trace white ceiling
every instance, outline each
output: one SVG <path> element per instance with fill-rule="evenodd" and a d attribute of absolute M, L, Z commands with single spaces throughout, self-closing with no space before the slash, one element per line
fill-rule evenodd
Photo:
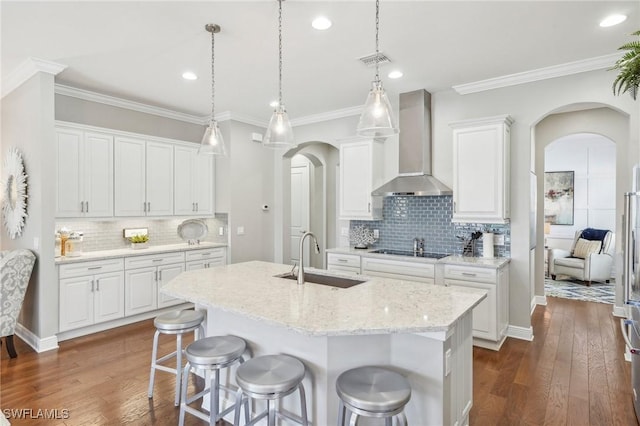
<path fill-rule="evenodd" d="M 55 78 L 58 83 L 204 117 L 210 110 L 210 34 L 203 29 L 206 23 L 218 23 L 223 29 L 216 37 L 216 113 L 227 111 L 267 121 L 273 109 L 267 105 L 277 97 L 277 1 L 206 1 L 115 2 L 109 1 L 35 2 L 2 0 L 0 4 L 1 26 L 1 71 L 3 79 L 29 57 L 45 59 L 69 66 Z M 380 49 L 394 62 L 380 68 L 384 84 L 393 100 L 398 93 L 424 88 L 431 92 L 446 90 L 452 86 L 616 53 L 618 46 L 633 39 L 630 34 L 640 28 L 640 1 L 405 1 L 381 0 Z M 283 4 L 284 69 L 283 95 L 290 117 L 297 118 L 361 105 L 364 101 L 374 72 L 356 59 L 374 52 L 375 1 L 316 1 L 288 0 Z M 624 13 L 630 17 L 623 24 L 608 28 L 599 28 L 599 20 L 612 13 Z M 334 22 L 329 30 L 321 32 L 310 27 L 311 20 L 322 13 Z M 195 71 L 200 79 L 186 82 L 180 76 L 185 69 Z M 385 75 L 394 68 L 404 71 L 402 79 L 390 80 Z"/>

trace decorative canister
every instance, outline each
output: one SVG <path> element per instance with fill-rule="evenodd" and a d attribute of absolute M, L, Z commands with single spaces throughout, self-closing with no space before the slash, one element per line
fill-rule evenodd
<path fill-rule="evenodd" d="M 72 257 L 76 257 L 81 255 L 83 251 L 83 232 L 72 232 L 69 236 L 66 242 L 66 256 Z"/>

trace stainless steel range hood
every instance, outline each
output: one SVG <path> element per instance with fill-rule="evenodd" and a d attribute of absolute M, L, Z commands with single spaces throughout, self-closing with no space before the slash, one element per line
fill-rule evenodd
<path fill-rule="evenodd" d="M 402 195 L 423 196 L 452 195 L 452 190 L 431 175 L 431 162 L 432 158 L 431 145 L 431 123 L 430 116 L 431 94 L 421 89 L 416 91 L 400 94 L 399 132 L 399 176 L 373 191 L 372 196 L 398 196 Z"/>

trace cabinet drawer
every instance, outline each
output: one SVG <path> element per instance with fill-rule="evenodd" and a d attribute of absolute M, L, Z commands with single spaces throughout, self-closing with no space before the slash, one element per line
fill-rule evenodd
<path fill-rule="evenodd" d="M 117 258 L 100 261 L 84 262 L 60 265 L 59 268 L 59 279 L 97 274 L 100 273 L 113 272 L 122 271 L 124 267 L 123 258 Z"/>
<path fill-rule="evenodd" d="M 327 253 L 327 261 L 328 265 L 338 265 L 352 267 L 356 268 L 360 268 L 360 256 L 356 255 L 341 254 L 333 253 Z"/>
<path fill-rule="evenodd" d="M 469 281 L 479 282 L 496 283 L 497 277 L 497 270 L 493 268 L 482 268 L 465 266 L 455 265 L 445 265 L 444 272 L 444 279 L 455 279 Z"/>
<path fill-rule="evenodd" d="M 154 266 L 158 266 L 176 263 L 185 262 L 185 257 L 184 252 L 173 252 L 169 253 L 165 253 L 152 255 L 125 257 L 125 269 L 130 269 Z"/>
<path fill-rule="evenodd" d="M 359 275 L 360 273 L 360 268 L 358 267 L 354 267 L 346 266 L 335 264 L 329 264 L 327 268 L 330 271 L 342 273 L 352 275 Z"/>
<path fill-rule="evenodd" d="M 386 276 L 384 277 L 394 278 L 393 275 L 402 276 L 401 280 L 409 277 L 428 278 L 433 279 L 435 276 L 435 264 L 430 263 L 412 262 L 397 261 L 378 258 L 368 258 L 364 257 L 362 261 L 362 269 L 363 275 Z"/>
<path fill-rule="evenodd" d="M 213 259 L 217 258 L 224 257 L 226 252 L 225 248 L 220 247 L 218 248 L 203 249 L 187 251 L 185 254 L 185 258 L 187 262 L 200 260 L 207 259 Z"/>

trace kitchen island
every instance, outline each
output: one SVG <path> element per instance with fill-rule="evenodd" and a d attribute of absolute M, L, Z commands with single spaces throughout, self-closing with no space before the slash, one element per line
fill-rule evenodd
<path fill-rule="evenodd" d="M 310 419 L 314 425 L 322 426 L 336 423 L 338 402 L 335 392 L 335 380 L 343 370 L 363 365 L 384 365 L 394 369 L 407 377 L 412 387 L 412 397 L 405 410 L 410 425 L 467 424 L 472 401 L 472 309 L 487 295 L 484 291 L 440 286 L 382 278 L 373 278 L 347 289 L 309 283 L 299 286 L 295 281 L 273 276 L 291 271 L 290 265 L 254 261 L 182 273 L 163 287 L 162 293 L 192 302 L 207 311 L 207 335 L 236 335 L 246 339 L 252 356 L 274 353 L 285 353 L 299 358 L 305 363 L 308 372 L 305 382 Z M 286 398 L 283 407 L 298 414 L 299 408 L 295 398 Z M 233 369 L 225 380 L 233 383 Z"/>

